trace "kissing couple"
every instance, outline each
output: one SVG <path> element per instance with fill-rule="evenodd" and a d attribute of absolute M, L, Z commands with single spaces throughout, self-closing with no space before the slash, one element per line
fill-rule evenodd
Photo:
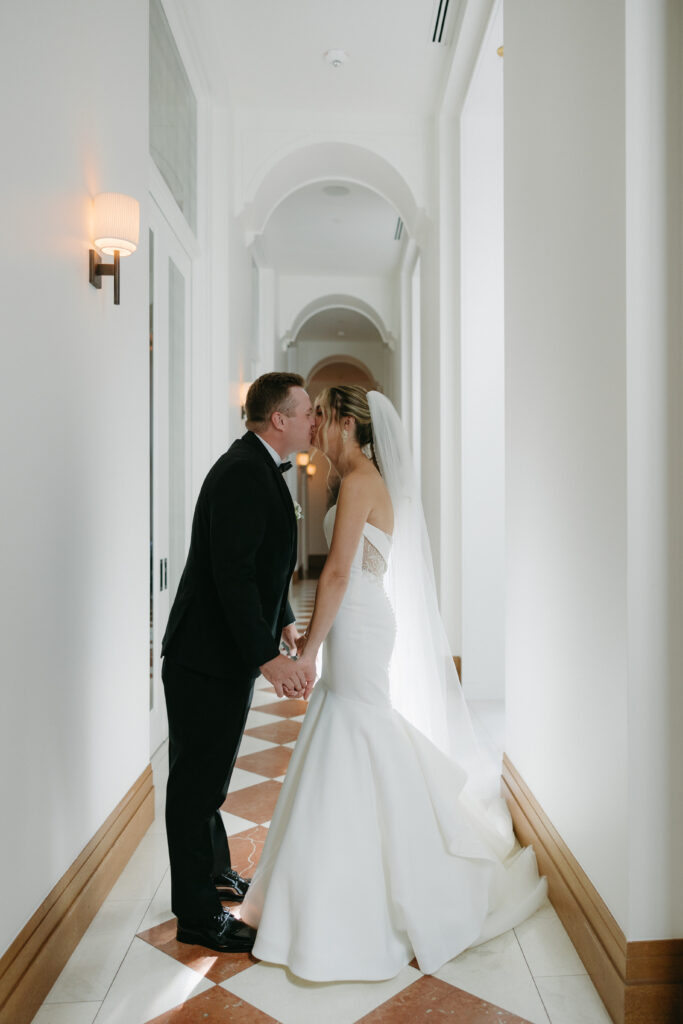
<path fill-rule="evenodd" d="M 166 806 L 173 912 L 178 917 L 177 940 L 224 952 L 248 951 L 309 981 L 378 980 L 392 978 L 416 956 L 421 971 L 430 974 L 464 950 L 516 926 L 543 903 L 547 892 L 531 847 L 519 848 L 500 789 L 499 768 L 476 738 L 439 613 L 430 549 L 408 440 L 396 410 L 383 394 L 356 386 L 329 387 L 311 401 L 298 374 L 269 372 L 252 383 L 246 399 L 247 432 L 215 463 L 203 483 L 195 509 L 189 552 L 162 644 L 163 676 L 169 723 L 169 773 Z M 311 698 L 253 880 L 242 878 L 231 866 L 229 845 L 221 815 L 257 678 L 262 674 L 279 696 Z M 341 479 L 338 499 L 323 521 L 329 552 L 318 583 L 313 614 L 305 636 L 298 636 L 287 595 L 296 560 L 296 515 L 283 475 L 289 454 L 313 445 L 325 454 Z M 238 915 L 224 909 L 221 900 L 243 901 Z M 281 641 L 299 657 L 280 654 Z"/>

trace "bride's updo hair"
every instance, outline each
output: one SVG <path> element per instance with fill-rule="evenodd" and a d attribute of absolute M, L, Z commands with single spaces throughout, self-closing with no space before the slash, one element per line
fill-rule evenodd
<path fill-rule="evenodd" d="M 352 417 L 356 423 L 356 440 L 361 448 L 368 444 L 372 445 L 373 460 L 374 462 L 374 451 L 371 416 L 366 389 L 357 385 L 342 385 L 324 388 L 317 398 L 316 403 L 321 407 L 324 417 L 324 422 L 322 427 L 323 437 L 327 442 L 327 430 L 331 421 L 339 422 L 346 417 Z"/>

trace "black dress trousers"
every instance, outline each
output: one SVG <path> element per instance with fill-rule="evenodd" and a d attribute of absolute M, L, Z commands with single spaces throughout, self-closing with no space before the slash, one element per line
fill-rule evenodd
<path fill-rule="evenodd" d="M 225 799 L 252 698 L 254 678 L 220 679 L 185 668 L 166 656 L 162 669 L 169 725 L 169 775 L 166 799 L 166 819 L 172 882 L 172 911 L 185 922 L 201 922 L 222 908 L 212 879 L 230 867 L 229 845 L 219 809 Z"/>

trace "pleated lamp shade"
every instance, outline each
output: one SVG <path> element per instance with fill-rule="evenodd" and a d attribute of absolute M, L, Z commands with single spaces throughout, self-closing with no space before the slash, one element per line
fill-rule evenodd
<path fill-rule="evenodd" d="M 94 242 L 99 251 L 107 255 L 113 255 L 116 249 L 122 257 L 133 253 L 137 247 L 139 235 L 139 204 L 137 200 L 127 195 L 115 193 L 100 193 L 95 196 L 93 206 L 93 226 Z"/>

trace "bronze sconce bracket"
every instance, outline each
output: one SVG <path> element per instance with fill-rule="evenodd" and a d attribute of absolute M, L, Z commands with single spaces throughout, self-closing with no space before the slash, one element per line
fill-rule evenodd
<path fill-rule="evenodd" d="M 114 255 L 114 264 L 108 264 L 100 262 L 96 250 L 90 248 L 89 253 L 89 283 L 99 290 L 102 286 L 101 280 L 102 276 L 113 276 L 114 280 L 114 304 L 120 304 L 120 254 L 119 250 L 115 250 Z"/>

